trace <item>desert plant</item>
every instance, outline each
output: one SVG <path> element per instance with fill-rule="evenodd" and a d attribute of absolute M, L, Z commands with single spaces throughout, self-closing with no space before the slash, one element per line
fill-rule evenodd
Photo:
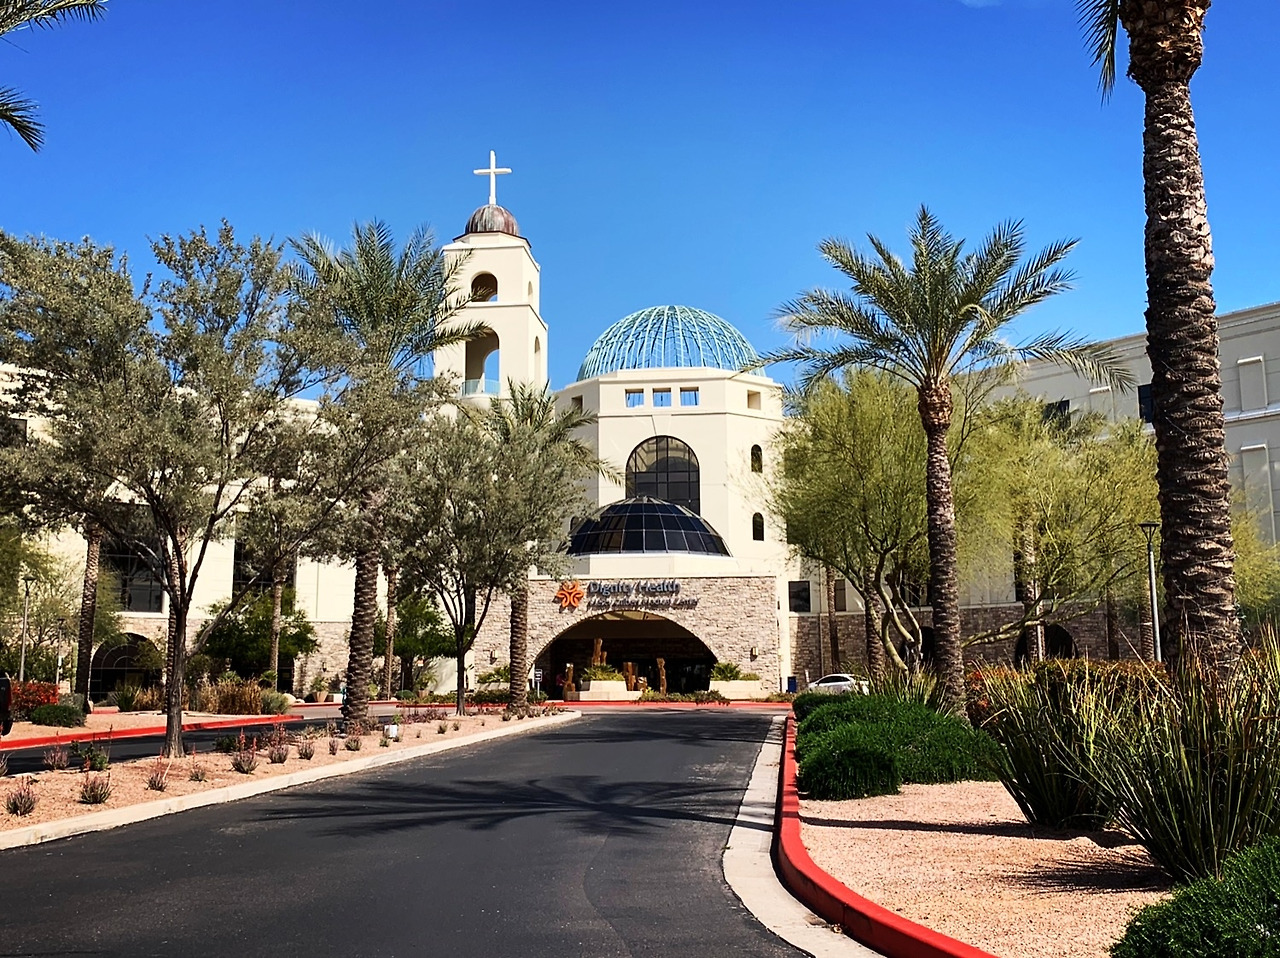
<path fill-rule="evenodd" d="M 352 734 L 347 736 L 344 742 L 345 749 L 349 751 L 358 751 L 362 749 L 363 742 L 359 734 Z"/>
<path fill-rule="evenodd" d="M 384 731 L 380 737 L 378 743 L 380 747 L 389 747 L 392 740 L 388 734 Z"/>
<path fill-rule="evenodd" d="M 261 692 L 260 698 L 261 702 L 260 710 L 262 714 L 275 715 L 282 715 L 288 712 L 290 705 L 289 695 L 279 692 L 266 690 Z"/>
<path fill-rule="evenodd" d="M 112 792 L 110 773 L 88 775 L 81 781 L 79 801 L 84 804 L 94 805 L 105 803 L 109 799 Z"/>
<path fill-rule="evenodd" d="M 799 768 L 797 786 L 815 799 L 849 799 L 896 793 L 901 786 L 901 775 L 894 752 L 881 741 L 873 726 L 861 723 L 847 723 L 824 734 Z"/>
<path fill-rule="evenodd" d="M 164 706 L 164 697 L 161 689 L 155 686 L 139 689 L 133 703 L 133 711 L 160 711 Z"/>
<path fill-rule="evenodd" d="M 4 777 L 8 772 L 8 757 L 7 753 L 0 752 L 0 777 Z M 46 758 L 48 754 L 46 750 Z"/>
<path fill-rule="evenodd" d="M 146 783 L 147 789 L 162 792 L 166 790 L 168 776 L 172 762 L 161 757 L 156 757 L 147 768 Z"/>
<path fill-rule="evenodd" d="M 228 674 L 212 686 L 211 693 L 215 711 L 221 714 L 244 715 L 256 715 L 263 713 L 263 700 L 262 691 L 255 681 L 240 679 Z"/>
<path fill-rule="evenodd" d="M 478 684 L 500 684 L 509 685 L 511 676 L 509 663 L 497 666 L 492 669 L 479 675 L 476 680 Z"/>
<path fill-rule="evenodd" d="M 15 682 L 11 682 L 10 710 L 15 721 L 25 720 L 34 708 L 48 704 L 57 704 L 59 699 L 57 686 L 50 682 Z"/>
<path fill-rule="evenodd" d="M 310 760 L 314 757 L 315 751 L 315 739 L 307 736 L 298 741 L 296 748 L 297 748 L 298 758 L 302 760 Z"/>
<path fill-rule="evenodd" d="M 1145 907 L 1132 918 L 1122 938 L 1111 947 L 1112 958 L 1261 958 L 1275 954 L 1275 943 L 1280 940 L 1280 840 L 1270 838 L 1230 857 L 1224 863 L 1222 879 L 1204 878 L 1177 889 L 1171 898 Z"/>
<path fill-rule="evenodd" d="M 30 712 L 30 721 L 37 725 L 63 727 L 80 727 L 85 725 L 84 713 L 79 709 L 69 705 L 50 704 L 37 706 Z"/>
<path fill-rule="evenodd" d="M 437 727 L 437 734 L 445 734 L 448 728 L 447 723 L 443 722 L 440 722 Z"/>
<path fill-rule="evenodd" d="M 5 802 L 6 811 L 12 815 L 23 817 L 33 813 L 38 801 L 31 783 L 29 779 L 23 779 L 6 795 Z"/>
<path fill-rule="evenodd" d="M 458 721 L 454 721 L 451 726 L 452 730 L 456 731 L 460 730 L 460 724 Z"/>
<path fill-rule="evenodd" d="M 338 753 L 340 746 L 340 740 L 336 737 L 330 737 L 328 740 L 328 750 L 330 755 L 335 755 Z"/>
<path fill-rule="evenodd" d="M 1083 700 L 1102 712 L 1095 759 L 1087 768 L 1094 782 L 1115 806 L 1115 822 L 1144 845 L 1153 858 L 1176 878 L 1186 880 L 1222 875 L 1227 856 L 1280 833 L 1280 686 L 1280 644 L 1274 634 L 1266 634 L 1225 676 L 1202 664 L 1198 656 L 1184 655 L 1168 686 L 1159 685 L 1139 691 L 1136 711 L 1109 709 L 1095 696 Z"/>
<path fill-rule="evenodd" d="M 119 686 L 107 695 L 107 704 L 118 708 L 120 712 L 131 712 L 137 710 L 137 702 L 141 689 L 137 686 L 125 683 Z"/>
<path fill-rule="evenodd" d="M 742 673 L 741 669 L 737 664 L 730 662 L 717 662 L 712 666 L 710 678 L 714 681 L 736 681 L 742 679 Z"/>
<path fill-rule="evenodd" d="M 207 766 L 197 758 L 196 753 L 192 750 L 188 776 L 188 780 L 194 782 L 203 782 L 207 780 L 208 774 Z"/>
<path fill-rule="evenodd" d="M 68 750 L 68 757 L 70 762 L 78 764 L 83 772 L 103 772 L 109 767 L 109 751 L 97 744 L 96 740 L 92 740 L 88 743 L 78 741 L 72 742 Z"/>
<path fill-rule="evenodd" d="M 589 681 L 624 681 L 624 677 L 621 672 L 608 665 L 593 665 L 583 669 L 582 679 Z M 481 702 L 480 698 L 473 696 L 473 701 Z"/>
<path fill-rule="evenodd" d="M 238 741 L 237 736 L 229 734 L 225 734 L 216 737 L 214 741 L 214 748 L 216 752 L 227 754 L 233 753 L 237 748 Z"/>
<path fill-rule="evenodd" d="M 501 714 L 501 721 L 508 722 L 512 720 L 512 715 L 510 711 L 504 710 Z M 441 727 L 440 731 L 443 732 L 443 727 Z"/>
<path fill-rule="evenodd" d="M 267 755 L 270 764 L 284 764 L 287 760 L 289 753 L 289 747 L 287 743 L 280 743 L 276 744 L 270 744 L 267 749 Z"/>
<path fill-rule="evenodd" d="M 257 752 L 257 739 L 248 740 L 242 729 L 238 737 L 235 750 L 232 754 L 231 763 L 234 770 L 242 774 L 251 774 L 256 768 L 258 763 Z"/>

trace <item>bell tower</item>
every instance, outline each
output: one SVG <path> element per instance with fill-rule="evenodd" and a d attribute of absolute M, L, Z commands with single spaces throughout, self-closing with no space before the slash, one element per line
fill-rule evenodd
<path fill-rule="evenodd" d="M 521 235 L 514 215 L 496 203 L 496 177 L 512 170 L 496 166 L 496 154 L 491 150 L 489 167 L 473 171 L 489 178 L 489 201 L 470 216 L 464 233 L 442 249 L 449 263 L 457 267 L 457 282 L 469 301 L 459 314 L 459 321 L 482 323 L 488 331 L 483 337 L 434 352 L 434 367 L 437 375 L 448 374 L 459 380 L 463 396 L 477 403 L 507 395 L 509 381 L 547 385 L 547 326 L 540 314 L 540 267 L 532 256 L 529 241 Z"/>

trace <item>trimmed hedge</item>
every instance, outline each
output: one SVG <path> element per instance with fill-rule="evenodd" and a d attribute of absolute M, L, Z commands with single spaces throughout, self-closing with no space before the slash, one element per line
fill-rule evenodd
<path fill-rule="evenodd" d="M 85 725 L 85 717 L 81 709 L 71 705 L 45 704 L 34 707 L 30 714 L 30 721 L 36 725 L 64 727 L 80 727 Z"/>
<path fill-rule="evenodd" d="M 1280 839 L 1272 838 L 1232 856 L 1224 865 L 1224 879 L 1205 878 L 1179 888 L 1170 899 L 1143 908 L 1132 918 L 1123 937 L 1111 947 L 1112 958 L 1274 958 L 1280 954 Z"/>
<path fill-rule="evenodd" d="M 798 729 L 796 753 L 800 766 L 798 785 L 814 798 L 843 799 L 895 793 L 902 783 L 928 784 L 970 780 L 995 780 L 999 761 L 999 749 L 989 736 L 927 706 L 883 695 L 855 695 L 826 698 L 826 702 L 810 711 Z"/>

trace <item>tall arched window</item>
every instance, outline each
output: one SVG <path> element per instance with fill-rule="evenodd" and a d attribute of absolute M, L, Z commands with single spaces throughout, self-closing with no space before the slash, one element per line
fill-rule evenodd
<path fill-rule="evenodd" d="M 762 514 L 757 512 L 753 514 L 752 521 L 752 537 L 754 541 L 764 541 L 765 536 L 764 531 L 765 529 L 764 518 Z"/>
<path fill-rule="evenodd" d="M 684 506 L 696 514 L 700 514 L 700 472 L 697 457 L 689 446 L 681 440 L 667 436 L 659 436 L 645 440 L 632 451 L 626 465 L 626 493 L 628 497 L 648 496 Z"/>
<path fill-rule="evenodd" d="M 750 452 L 750 467 L 752 472 L 760 474 L 763 470 L 763 454 L 761 446 L 757 444 L 752 446 Z"/>

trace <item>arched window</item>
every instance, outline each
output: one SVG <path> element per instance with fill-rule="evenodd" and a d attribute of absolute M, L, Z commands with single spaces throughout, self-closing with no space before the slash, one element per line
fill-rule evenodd
<path fill-rule="evenodd" d="M 700 472 L 697 457 L 689 446 L 681 440 L 667 436 L 659 436 L 645 440 L 632 451 L 626 466 L 626 497 L 648 496 L 684 506 L 696 514 L 700 514 Z"/>
<path fill-rule="evenodd" d="M 497 300 L 498 286 L 496 278 L 491 273 L 483 272 L 478 274 L 472 279 L 471 290 L 471 301 L 476 302 L 492 302 Z"/>
<path fill-rule="evenodd" d="M 763 454 L 761 446 L 757 444 L 752 446 L 750 452 L 750 467 L 752 472 L 760 474 L 763 470 Z"/>
<path fill-rule="evenodd" d="M 764 518 L 762 514 L 757 512 L 753 514 L 752 521 L 752 538 L 756 541 L 764 541 L 765 537 L 765 529 Z"/>

